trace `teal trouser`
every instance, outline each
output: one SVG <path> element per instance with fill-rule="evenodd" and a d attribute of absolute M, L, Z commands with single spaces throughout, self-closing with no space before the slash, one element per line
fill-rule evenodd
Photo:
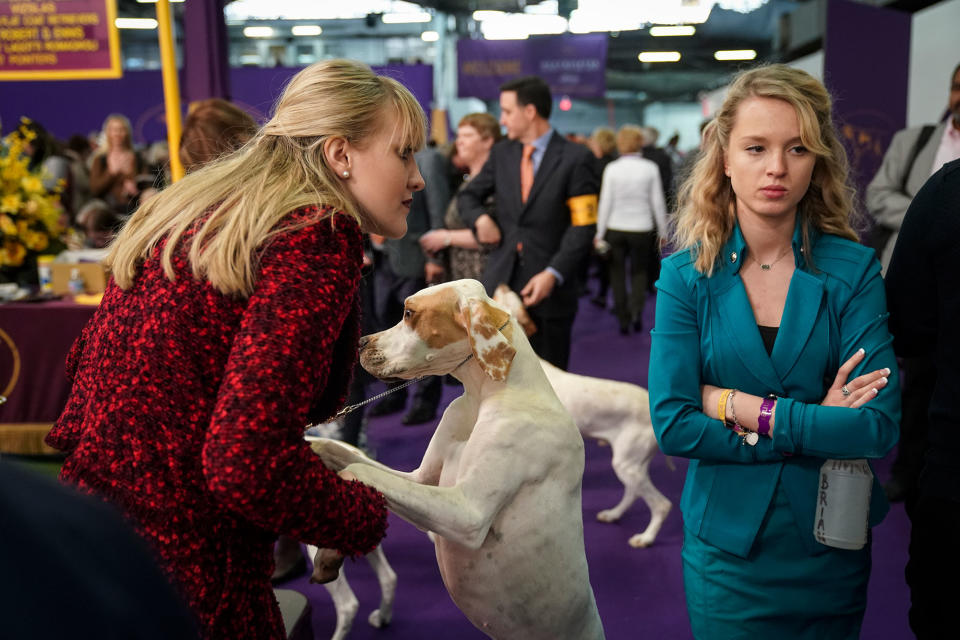
<path fill-rule="evenodd" d="M 857 551 L 831 549 L 819 555 L 809 556 L 800 535 L 813 536 L 812 531 L 799 531 L 783 490 L 779 487 L 748 558 L 744 559 L 711 546 L 686 529 L 682 554 L 687 605 L 692 630 L 696 640 L 775 639 L 845 640 L 858 638 L 866 603 L 867 586 L 871 565 L 870 544 Z"/>

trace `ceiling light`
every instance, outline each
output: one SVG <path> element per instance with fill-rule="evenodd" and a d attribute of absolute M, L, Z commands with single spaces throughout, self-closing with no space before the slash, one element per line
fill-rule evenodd
<path fill-rule="evenodd" d="M 421 39 L 426 42 L 435 42 L 439 40 L 439 33 L 436 31 L 424 31 L 421 35 Z"/>
<path fill-rule="evenodd" d="M 481 22 L 481 31 L 485 39 L 490 40 L 517 39 L 526 39 L 529 35 L 556 34 L 566 33 L 568 24 L 566 19 L 560 16 L 554 15 L 520 14 L 506 14 L 500 17 L 488 19 Z"/>
<path fill-rule="evenodd" d="M 157 28 L 158 24 L 157 20 L 152 18 L 115 18 L 115 26 L 119 29 L 153 29 Z"/>
<path fill-rule="evenodd" d="M 273 37 L 274 31 L 272 27 L 262 26 L 264 27 L 244 27 L 243 32 L 244 36 L 250 38 L 266 38 Z"/>
<path fill-rule="evenodd" d="M 680 52 L 674 51 L 661 51 L 655 52 L 647 51 L 645 52 L 641 52 L 638 56 L 639 61 L 647 63 L 658 62 L 676 62 L 680 60 L 681 56 Z"/>
<path fill-rule="evenodd" d="M 402 12 L 400 13 L 386 13 L 382 15 L 382 22 L 386 24 L 398 24 L 421 23 L 430 22 L 433 18 L 432 14 L 424 12 Z"/>
<path fill-rule="evenodd" d="M 696 31 L 695 27 L 691 25 L 678 25 L 674 26 L 654 26 L 649 29 L 649 34 L 654 37 L 671 36 L 693 36 Z"/>
<path fill-rule="evenodd" d="M 319 36 L 322 32 L 322 28 L 318 25 L 296 25 L 291 28 L 292 35 L 297 36 Z"/>
<path fill-rule="evenodd" d="M 757 54 L 755 50 L 750 49 L 748 50 L 719 50 L 715 52 L 714 56 L 717 61 L 728 61 L 751 60 L 755 59 Z"/>

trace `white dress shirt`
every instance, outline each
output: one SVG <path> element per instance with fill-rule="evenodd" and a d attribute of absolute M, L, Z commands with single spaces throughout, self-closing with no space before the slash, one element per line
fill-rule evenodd
<path fill-rule="evenodd" d="M 960 129 L 952 117 L 948 121 L 941 138 L 940 143 L 931 168 L 931 175 L 937 172 L 944 164 L 960 158 Z"/>
<path fill-rule="evenodd" d="M 604 170 L 598 206 L 597 238 L 602 240 L 607 229 L 631 232 L 647 232 L 657 228 L 661 236 L 667 235 L 667 213 L 659 169 L 654 162 L 635 153 L 622 156 L 608 164 Z"/>

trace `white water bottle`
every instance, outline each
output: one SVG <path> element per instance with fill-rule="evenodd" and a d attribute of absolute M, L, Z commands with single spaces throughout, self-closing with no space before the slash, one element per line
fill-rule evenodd
<path fill-rule="evenodd" d="M 863 548 L 867 541 L 870 502 L 873 479 L 873 474 L 866 459 L 844 460 L 828 459 L 821 467 L 815 520 L 813 533 L 817 541 L 825 545 L 837 548 L 855 550 Z"/>
<path fill-rule="evenodd" d="M 73 268 L 71 271 L 67 286 L 69 294 L 74 296 L 82 294 L 85 292 L 85 282 L 78 268 Z"/>

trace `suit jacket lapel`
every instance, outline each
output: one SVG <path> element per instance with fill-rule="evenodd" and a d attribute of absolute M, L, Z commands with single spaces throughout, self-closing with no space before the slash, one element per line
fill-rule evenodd
<path fill-rule="evenodd" d="M 761 389 L 743 389 L 756 394 L 772 392 L 783 394 L 782 383 L 766 351 L 760 335 L 748 296 L 738 273 L 731 273 L 730 277 L 714 278 L 710 280 L 724 336 L 733 343 L 735 352 L 746 370 L 760 383 Z"/>
<path fill-rule="evenodd" d="M 785 380 L 797 362 L 815 326 L 824 293 L 824 286 L 822 281 L 814 276 L 803 271 L 798 266 L 792 277 L 775 345 L 772 354 L 773 364 L 780 380 Z"/>
<path fill-rule="evenodd" d="M 563 144 L 563 140 L 558 133 L 554 132 L 549 142 L 539 166 L 535 174 L 534 181 L 529 195 L 527 201 L 524 206 L 525 211 L 534 200 L 538 192 L 542 189 L 544 184 L 561 158 L 561 148 Z M 519 183 L 519 170 L 518 172 L 518 185 Z"/>

